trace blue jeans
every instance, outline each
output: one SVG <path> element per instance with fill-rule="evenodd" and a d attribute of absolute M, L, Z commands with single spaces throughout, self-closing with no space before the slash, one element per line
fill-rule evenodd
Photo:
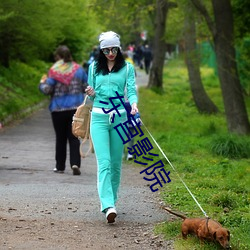
<path fill-rule="evenodd" d="M 107 208 L 111 207 L 115 207 L 116 202 L 118 197 L 118 190 L 120 185 L 121 173 L 122 160 L 123 150 L 124 146 L 122 140 L 117 132 L 114 128 L 117 125 L 126 121 L 127 117 L 126 112 L 122 113 L 120 118 L 117 113 L 115 116 L 114 123 L 111 123 L 109 114 L 99 113 L 92 112 L 91 117 L 91 121 L 90 132 L 94 147 L 97 163 L 97 187 L 100 200 L 101 204 L 101 211 L 104 212 Z"/>

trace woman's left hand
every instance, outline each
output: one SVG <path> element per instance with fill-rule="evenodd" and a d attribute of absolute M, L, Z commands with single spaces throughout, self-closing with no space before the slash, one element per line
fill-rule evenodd
<path fill-rule="evenodd" d="M 134 102 L 131 106 L 131 114 L 134 115 L 139 112 L 138 111 L 138 110 L 136 102 L 135 104 Z"/>

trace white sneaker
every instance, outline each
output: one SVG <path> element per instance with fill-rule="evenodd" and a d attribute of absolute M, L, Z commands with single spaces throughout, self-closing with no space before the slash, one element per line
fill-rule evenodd
<path fill-rule="evenodd" d="M 108 223 L 114 223 L 115 221 L 116 215 L 117 217 L 117 213 L 116 209 L 111 207 L 112 208 L 108 208 L 106 212 L 106 216 Z"/>
<path fill-rule="evenodd" d="M 65 172 L 61 170 L 57 170 L 57 168 L 55 168 L 52 170 L 56 173 L 63 173 Z"/>
<path fill-rule="evenodd" d="M 133 155 L 132 155 L 128 153 L 127 158 L 127 160 L 132 160 L 133 159 Z"/>

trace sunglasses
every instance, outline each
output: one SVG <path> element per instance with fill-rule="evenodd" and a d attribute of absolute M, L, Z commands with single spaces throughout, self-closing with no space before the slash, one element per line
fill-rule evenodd
<path fill-rule="evenodd" d="M 117 54 L 118 50 L 118 47 L 114 47 L 110 49 L 106 48 L 102 49 L 104 55 L 109 55 L 109 54 L 111 50 L 112 54 Z"/>

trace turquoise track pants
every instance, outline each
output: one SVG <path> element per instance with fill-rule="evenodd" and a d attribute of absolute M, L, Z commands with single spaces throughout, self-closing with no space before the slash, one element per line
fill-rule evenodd
<path fill-rule="evenodd" d="M 122 113 L 120 118 L 117 113 L 115 116 L 114 123 L 111 123 L 109 114 L 99 113 L 92 112 L 91 117 L 91 124 L 90 129 L 91 137 L 93 142 L 97 163 L 97 187 L 100 200 L 101 204 L 101 211 L 104 212 L 106 208 L 115 207 L 116 202 L 118 198 L 118 190 L 120 185 L 121 173 L 123 150 L 124 146 L 122 140 L 117 132 L 113 127 L 117 125 L 126 121 L 127 119 L 126 112 Z"/>

